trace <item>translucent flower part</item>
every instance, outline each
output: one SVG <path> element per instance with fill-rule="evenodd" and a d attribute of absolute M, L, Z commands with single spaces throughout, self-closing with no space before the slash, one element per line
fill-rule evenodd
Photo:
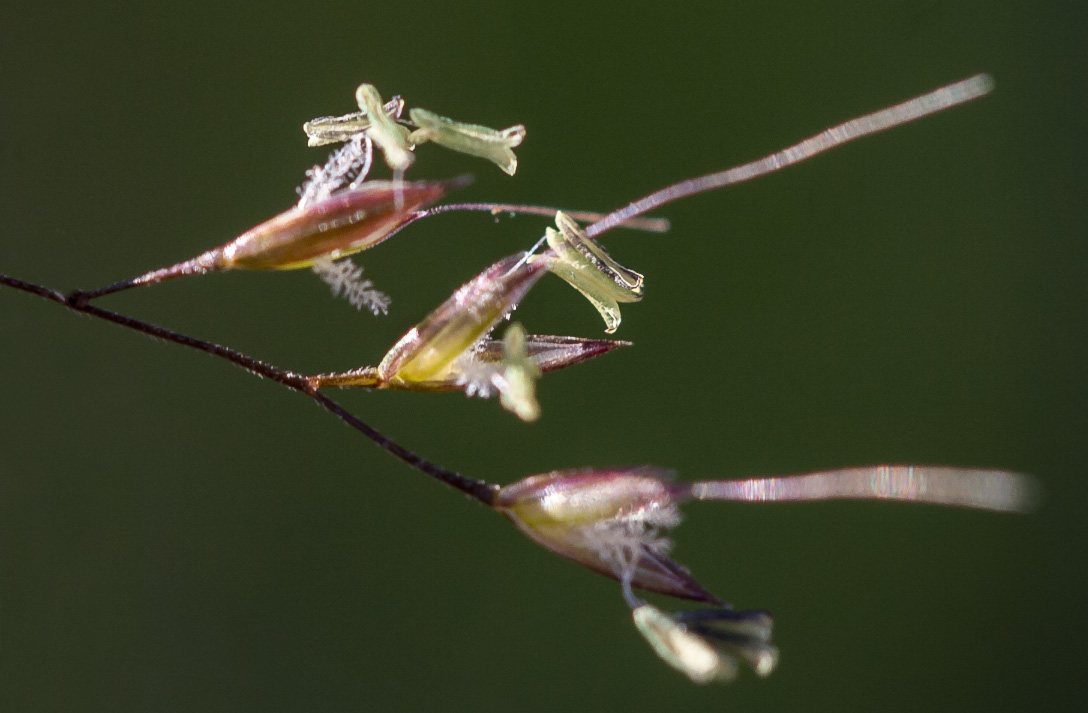
<path fill-rule="evenodd" d="M 632 618 L 636 627 L 657 655 L 671 667 L 683 673 L 695 683 L 704 684 L 716 681 L 730 681 L 737 677 L 740 660 L 748 663 L 759 676 L 764 677 L 773 672 L 778 660 L 778 649 L 770 644 L 772 621 L 768 613 L 760 611 L 735 611 L 727 607 L 669 613 L 643 601 L 632 608 Z"/>
<path fill-rule="evenodd" d="M 495 505 L 527 536 L 553 552 L 631 587 L 668 596 L 722 604 L 682 567 L 667 557 L 672 543 L 660 531 L 681 524 L 679 505 L 689 500 L 762 502 L 849 499 L 888 500 L 957 506 L 1004 512 L 1023 512 L 1033 507 L 1038 500 L 1034 481 L 1027 476 L 1001 471 L 918 466 L 871 466 L 785 477 L 728 481 L 674 482 L 669 472 L 647 466 L 634 468 L 557 471 L 524 479 L 500 489 Z"/>
<path fill-rule="evenodd" d="M 539 544 L 559 555 L 616 580 L 629 579 L 630 585 L 643 590 L 676 597 L 717 604 L 722 603 L 693 578 L 688 571 L 667 556 L 672 544 L 660 531 L 680 524 L 680 513 L 672 493 L 671 472 L 656 468 L 643 466 L 610 470 L 567 470 L 529 477 L 500 489 L 496 505 L 523 533 Z"/>
<path fill-rule="evenodd" d="M 308 145 L 312 147 L 335 143 L 351 141 L 370 129 L 372 122 L 367 111 L 359 111 L 344 115 L 319 117 L 303 124 L 303 129 L 308 138 Z M 393 96 L 390 101 L 383 104 L 383 112 L 391 119 L 395 120 L 400 118 L 404 108 L 404 100 L 399 96 Z"/>
<path fill-rule="evenodd" d="M 376 367 L 365 367 L 345 372 L 317 375 L 308 378 L 317 386 L 355 387 L 404 390 L 422 392 L 444 392 L 464 390 L 466 385 L 474 380 L 474 376 L 467 372 L 474 365 L 486 367 L 490 373 L 497 373 L 504 359 L 504 341 L 484 339 L 455 361 L 442 377 L 424 381 L 406 382 L 400 381 L 382 382 Z M 571 336 L 527 335 L 525 339 L 526 356 L 544 374 L 578 364 L 624 346 L 630 346 L 630 342 L 614 340 L 586 339 Z"/>
<path fill-rule="evenodd" d="M 527 355 L 527 338 L 524 328 L 518 323 L 514 323 L 505 332 L 503 340 L 503 355 L 501 370 L 491 379 L 499 393 L 500 402 L 503 408 L 519 417 L 522 421 L 531 422 L 537 420 L 540 415 L 540 406 L 536 396 L 536 381 L 541 373 L 540 367 Z"/>
<path fill-rule="evenodd" d="M 338 259 L 372 247 L 380 243 L 416 210 L 435 202 L 454 189 L 468 184 L 472 178 L 465 176 L 446 181 L 399 182 L 393 181 L 368 181 L 353 189 L 341 191 L 304 209 L 291 209 L 257 226 L 215 251 L 220 269 L 292 269 L 310 266 L 317 258 Z"/>
<path fill-rule="evenodd" d="M 466 175 L 445 181 L 367 181 L 356 188 L 343 190 L 305 207 L 294 207 L 251 229 L 232 241 L 189 260 L 98 290 L 95 294 L 105 294 L 132 287 L 160 282 L 178 277 L 232 269 L 285 270 L 310 267 L 318 260 L 333 261 L 379 244 L 412 218 L 416 211 L 439 200 L 450 191 L 471 183 L 471 176 Z"/>
<path fill-rule="evenodd" d="M 455 362 L 488 334 L 498 321 L 510 313 L 547 270 L 549 264 L 540 261 L 528 262 L 524 253 L 518 253 L 494 263 L 471 281 L 463 285 L 441 305 L 397 342 L 378 366 L 378 375 L 382 382 L 427 383 L 455 378 Z"/>
<path fill-rule="evenodd" d="M 636 627 L 657 655 L 670 666 L 686 675 L 694 682 L 702 684 L 722 677 L 733 678 L 736 668 L 723 670 L 723 660 L 708 642 L 689 632 L 663 611 L 649 604 L 644 603 L 632 610 L 632 618 Z"/>
<path fill-rule="evenodd" d="M 571 217 L 560 211 L 556 215 L 556 223 L 559 230 L 547 229 L 545 238 L 555 257 L 551 268 L 552 272 L 566 281 L 585 296 L 604 318 L 607 333 L 615 332 L 621 321 L 619 302 L 639 302 L 643 296 L 643 275 L 628 269 L 616 262 L 598 243 L 588 236 Z"/>
<path fill-rule="evenodd" d="M 367 135 L 382 151 L 388 166 L 395 171 L 402 172 L 412 164 L 415 158 L 412 152 L 414 145 L 410 142 L 408 129 L 399 124 L 385 111 L 382 99 L 376 88 L 370 84 L 360 84 L 356 91 L 356 99 L 359 107 L 370 118 L 370 126 L 366 131 Z"/>
<path fill-rule="evenodd" d="M 412 132 L 409 140 L 416 144 L 432 142 L 458 152 L 489 160 L 510 176 L 514 175 L 517 168 L 517 158 L 511 149 L 520 145 L 526 134 L 524 125 L 515 125 L 503 130 L 497 130 L 478 125 L 462 123 L 420 108 L 414 108 L 409 111 L 410 118 L 419 128 Z"/>

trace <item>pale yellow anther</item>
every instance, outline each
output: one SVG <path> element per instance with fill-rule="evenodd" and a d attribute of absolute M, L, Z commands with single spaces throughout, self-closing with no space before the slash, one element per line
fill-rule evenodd
<path fill-rule="evenodd" d="M 319 117 L 303 124 L 303 129 L 308 137 L 308 145 L 312 147 L 329 144 L 349 141 L 358 135 L 367 132 L 372 124 L 369 114 L 365 110 L 339 116 L 329 116 Z M 395 118 L 399 118 L 404 108 L 404 99 L 395 95 L 391 100 L 383 105 L 383 110 L 386 115 Z"/>
<path fill-rule="evenodd" d="M 381 149 L 389 167 L 395 171 L 403 171 L 411 165 L 415 158 L 412 153 L 413 145 L 410 141 L 408 130 L 392 119 L 386 112 L 380 94 L 372 84 L 360 84 L 356 91 L 356 99 L 360 109 L 368 116 L 371 123 L 366 133 Z"/>
<path fill-rule="evenodd" d="M 511 149 L 521 144 L 527 131 L 523 125 L 516 125 L 500 131 L 483 126 L 458 122 L 423 109 L 413 108 L 409 112 L 411 119 L 419 128 L 410 135 L 410 141 L 418 145 L 429 141 L 456 151 L 488 160 L 494 163 L 508 175 L 514 175 L 517 167 L 517 158 Z"/>
<path fill-rule="evenodd" d="M 500 402 L 504 409 L 513 413 L 527 423 L 539 419 L 541 409 L 535 393 L 536 381 L 541 374 L 540 366 L 527 356 L 526 332 L 520 323 L 514 323 L 506 331 L 503 338 L 503 385 L 499 390 Z"/>
<path fill-rule="evenodd" d="M 643 296 L 643 275 L 628 269 L 618 263 L 597 243 L 586 235 L 573 219 L 560 211 L 556 213 L 556 221 L 559 231 L 548 228 L 546 234 L 547 243 L 557 257 L 550 270 L 569 283 L 585 296 L 600 313 L 606 324 L 606 333 L 613 333 L 622 322 L 618 302 L 638 302 Z"/>
<path fill-rule="evenodd" d="M 702 638 L 688 631 L 671 617 L 656 607 L 645 603 L 632 610 L 632 617 L 636 627 L 659 657 L 670 666 L 686 675 L 695 683 L 704 684 L 716 680 L 729 680 L 737 674 L 736 665 L 731 660 L 723 658 L 715 648 Z"/>

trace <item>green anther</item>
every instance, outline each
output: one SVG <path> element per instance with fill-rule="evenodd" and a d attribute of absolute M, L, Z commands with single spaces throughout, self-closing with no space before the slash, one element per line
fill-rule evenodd
<path fill-rule="evenodd" d="M 419 144 L 429 141 L 456 151 L 488 160 L 494 163 L 508 175 L 515 175 L 518 160 L 511 149 L 520 145 L 527 131 L 523 125 L 516 125 L 500 131 L 483 126 L 458 122 L 423 109 L 414 108 L 409 111 L 410 118 L 419 128 L 412 133 L 409 140 L 414 143 Z"/>
<path fill-rule="evenodd" d="M 618 302 L 639 302 L 643 295 L 643 275 L 628 269 L 618 263 L 597 243 L 586 235 L 572 218 L 560 211 L 556 215 L 556 223 L 559 228 L 558 232 L 550 228 L 546 232 L 547 243 L 558 258 L 550 269 L 584 295 L 599 312 L 606 323 L 606 333 L 614 333 L 621 322 L 621 317 Z"/>
<path fill-rule="evenodd" d="M 397 123 L 385 112 L 381 96 L 372 84 L 360 84 L 356 92 L 356 99 L 360 109 L 369 117 L 370 126 L 366 133 L 381 149 L 389 166 L 395 171 L 403 171 L 414 162 L 414 156 L 411 152 L 414 147 L 409 139 L 408 130 Z"/>

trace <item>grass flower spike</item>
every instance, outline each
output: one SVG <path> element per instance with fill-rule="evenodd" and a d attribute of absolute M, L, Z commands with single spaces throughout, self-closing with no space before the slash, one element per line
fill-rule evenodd
<path fill-rule="evenodd" d="M 178 275 L 230 269 L 264 269 L 285 270 L 310 267 L 316 259 L 338 259 L 372 247 L 383 241 L 410 213 L 438 200 L 451 190 L 467 185 L 471 179 L 464 176 L 446 181 L 425 181 L 397 184 L 386 181 L 368 181 L 355 189 L 340 192 L 304 208 L 293 208 L 247 231 L 232 241 L 178 265 L 148 274 L 136 281 L 157 281 Z M 404 196 L 404 205 L 398 209 L 395 205 L 397 192 Z"/>
<path fill-rule="evenodd" d="M 307 377 L 316 387 L 365 388 L 401 390 L 420 392 L 444 392 L 464 390 L 471 377 L 466 371 L 463 358 L 455 361 L 444 377 L 415 382 L 383 381 L 376 367 L 362 367 L 350 371 L 323 374 Z M 631 346 L 630 342 L 614 340 L 582 339 L 577 337 L 544 335 L 526 335 L 526 356 L 544 374 L 578 364 L 624 346 Z M 504 342 L 500 340 L 484 339 L 476 345 L 469 355 L 472 363 L 500 367 L 505 355 Z"/>
<path fill-rule="evenodd" d="M 426 382 L 445 377 L 456 360 L 487 335 L 499 320 L 506 317 L 536 283 L 547 268 L 546 264 L 526 261 L 523 253 L 517 253 L 495 263 L 457 290 L 447 300 L 404 336 L 389 352 L 377 368 L 384 381 Z"/>
<path fill-rule="evenodd" d="M 629 342 L 610 340 L 597 340 L 563 336 L 524 335 L 524 358 L 511 359 L 511 347 L 506 344 L 512 337 L 509 329 L 503 340 L 484 339 L 464 352 L 440 375 L 424 381 L 384 380 L 376 367 L 364 367 L 345 372 L 329 373 L 308 377 L 308 381 L 317 388 L 326 387 L 385 389 L 421 392 L 439 392 L 462 391 L 467 395 L 488 398 L 498 392 L 502 406 L 528 422 L 539 416 L 539 406 L 535 398 L 535 380 L 542 374 L 568 367 L 607 353 L 621 346 L 630 346 Z"/>
<path fill-rule="evenodd" d="M 402 183 L 383 181 L 367 181 L 355 189 L 343 191 L 304 209 L 292 209 L 248 231 L 233 241 L 202 256 L 212 256 L 218 269 L 294 269 L 311 266 L 316 259 L 338 259 L 372 247 L 380 243 L 413 212 L 440 199 L 450 191 L 468 184 L 472 178 L 463 176 L 447 181 L 426 181 Z M 398 192 L 405 202 L 398 208 L 395 201 Z"/>
<path fill-rule="evenodd" d="M 529 477 L 500 489 L 494 505 L 531 539 L 554 553 L 620 582 L 637 629 L 665 662 L 698 683 L 734 678 L 738 659 L 748 662 L 761 677 L 770 674 L 778 661 L 778 650 L 770 644 L 771 616 L 763 611 L 734 611 L 697 582 L 687 570 L 666 556 L 673 544 L 660 531 L 681 524 L 679 505 L 690 500 L 723 500 L 757 502 L 800 500 L 875 499 L 949 505 L 1004 512 L 1025 512 L 1037 501 L 1034 483 L 1028 476 L 999 471 L 909 466 L 874 466 L 778 478 L 682 483 L 671 480 L 671 473 L 650 467 L 603 470 L 558 471 Z M 669 614 L 635 597 L 633 589 L 708 603 L 712 608 Z"/>
<path fill-rule="evenodd" d="M 384 102 L 372 84 L 358 86 L 359 113 L 315 119 L 304 126 L 312 146 L 343 141 L 324 165 L 310 168 L 296 205 L 226 244 L 184 262 L 91 292 L 66 293 L 0 274 L 0 283 L 107 322 L 218 357 L 307 397 L 405 463 L 504 515 L 518 530 L 545 549 L 618 582 L 636 628 L 661 660 L 699 684 L 732 679 L 743 662 L 765 677 L 777 666 L 778 651 L 771 642 L 772 621 L 768 612 L 733 610 L 672 558 L 673 543 L 666 532 L 681 525 L 681 505 L 691 501 L 774 502 L 832 500 L 884 500 L 1025 513 L 1038 499 L 1033 479 L 1016 473 L 931 466 L 884 465 L 775 477 L 678 483 L 669 471 L 650 466 L 552 471 L 502 486 L 460 474 L 423 458 L 378 432 L 320 390 L 326 386 L 423 391 L 462 391 L 470 396 L 498 396 L 502 406 L 527 422 L 541 415 L 535 389 L 539 375 L 605 354 L 626 342 L 528 334 L 515 322 L 498 341 L 490 335 L 547 272 L 552 271 L 580 291 L 599 311 L 610 334 L 621 324 L 619 304 L 642 299 L 644 276 L 619 264 L 595 240 L 601 233 L 622 225 L 663 226 L 639 217 L 670 202 L 765 175 L 846 143 L 972 100 L 990 92 L 992 79 L 980 74 L 878 111 L 850 120 L 754 162 L 669 185 L 594 221 L 583 230 L 571 214 L 555 211 L 555 225 L 533 249 L 498 260 L 462 286 L 390 348 L 377 367 L 306 377 L 226 347 L 90 304 L 91 299 L 134 286 L 222 269 L 285 270 L 311 267 L 334 291 L 358 307 L 384 313 L 389 301 L 346 257 L 378 244 L 413 221 L 453 210 L 554 214 L 541 206 L 472 203 L 427 207 L 472 179 L 406 182 L 401 174 L 413 162 L 415 144 L 428 141 L 492 161 L 512 175 L 518 165 L 512 150 L 524 138 L 524 126 L 501 131 L 459 123 L 416 108 L 403 120 L 404 100 Z M 700 603 L 704 608 L 670 613 L 637 597 L 635 590 Z M 394 181 L 367 180 L 375 143 L 394 172 Z"/>
<path fill-rule="evenodd" d="M 722 602 L 695 580 L 688 571 L 667 557 L 673 543 L 660 531 L 679 525 L 681 520 L 677 499 L 672 495 L 671 472 L 656 468 L 644 466 L 614 470 L 570 470 L 532 476 L 501 488 L 496 506 L 528 537 L 556 554 L 613 579 L 626 581 L 635 588 L 675 597 L 716 604 Z"/>
<path fill-rule="evenodd" d="M 344 294 L 358 308 L 366 307 L 376 314 L 385 313 L 390 300 L 364 280 L 355 266 L 334 264 L 337 260 L 376 245 L 408 224 L 429 214 L 423 211 L 450 190 L 472 181 L 470 175 L 447 181 L 404 182 L 403 175 L 415 160 L 412 125 L 401 119 L 405 101 L 399 95 L 384 103 L 375 86 L 364 83 L 355 89 L 359 112 L 338 116 L 319 117 L 303 124 L 310 146 L 344 142 L 323 165 L 308 170 L 295 207 L 251 229 L 229 243 L 186 261 L 96 290 L 77 292 L 80 303 L 137 286 L 153 284 L 177 277 L 231 269 L 291 269 L 310 267 L 338 294 Z M 423 110 L 413 110 L 430 127 L 418 126 L 415 136 L 420 141 L 430 141 L 497 162 L 510 174 L 517 164 L 509 147 L 519 145 L 524 136 L 524 126 L 516 126 L 500 132 L 478 126 L 458 123 Z M 365 181 L 372 165 L 372 145 L 377 144 L 393 174 L 393 181 Z M 478 211 L 482 206 L 473 203 L 461 209 Z M 512 210 L 540 210 L 531 206 L 514 206 Z"/>
<path fill-rule="evenodd" d="M 450 191 L 471 183 L 471 176 L 467 175 L 448 180 L 409 182 L 367 181 L 354 188 L 339 191 L 321 200 L 302 207 L 296 206 L 254 227 L 228 243 L 180 263 L 144 274 L 136 278 L 84 294 L 88 299 L 138 286 L 154 284 L 178 277 L 224 270 L 287 270 L 311 267 L 316 261 L 337 259 L 374 247 L 392 234 L 406 221 L 410 221 L 418 210 L 439 200 Z"/>
<path fill-rule="evenodd" d="M 721 603 L 673 562 L 662 569 L 662 555 L 671 549 L 671 543 L 660 531 L 681 524 L 679 505 L 690 500 L 764 502 L 834 500 L 888 500 L 956 506 L 1003 512 L 1022 512 L 1031 509 L 1036 501 L 1033 481 L 1026 476 L 1000 471 L 913 466 L 878 466 L 822 472 L 787 477 L 686 483 L 673 481 L 670 471 L 648 466 L 608 470 L 567 470 L 532 476 L 501 488 L 496 505 L 524 534 L 545 547 L 592 570 L 650 592 L 714 603 Z"/>

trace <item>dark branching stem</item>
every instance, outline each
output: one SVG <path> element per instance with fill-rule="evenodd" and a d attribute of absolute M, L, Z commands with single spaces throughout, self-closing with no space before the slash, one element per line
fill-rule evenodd
<path fill-rule="evenodd" d="M 89 304 L 85 293 L 77 291 L 69 295 L 43 286 L 0 274 L 0 284 L 38 296 L 65 306 L 75 311 L 92 316 L 153 337 L 198 350 L 226 360 L 255 375 L 267 378 L 292 390 L 304 394 L 345 423 L 363 434 L 377 445 L 418 470 L 472 497 L 485 505 L 492 506 L 499 486 L 483 481 L 472 479 L 431 462 L 398 444 L 366 423 L 324 394 L 306 377 L 274 366 L 229 348 L 172 331 L 165 328 Z"/>
<path fill-rule="evenodd" d="M 91 300 L 144 285 L 155 284 L 189 273 L 170 268 L 166 268 L 150 274 L 156 279 L 148 279 L 147 275 L 115 283 L 93 290 L 76 290 L 68 295 L 68 305 L 77 309 L 85 305 Z"/>

